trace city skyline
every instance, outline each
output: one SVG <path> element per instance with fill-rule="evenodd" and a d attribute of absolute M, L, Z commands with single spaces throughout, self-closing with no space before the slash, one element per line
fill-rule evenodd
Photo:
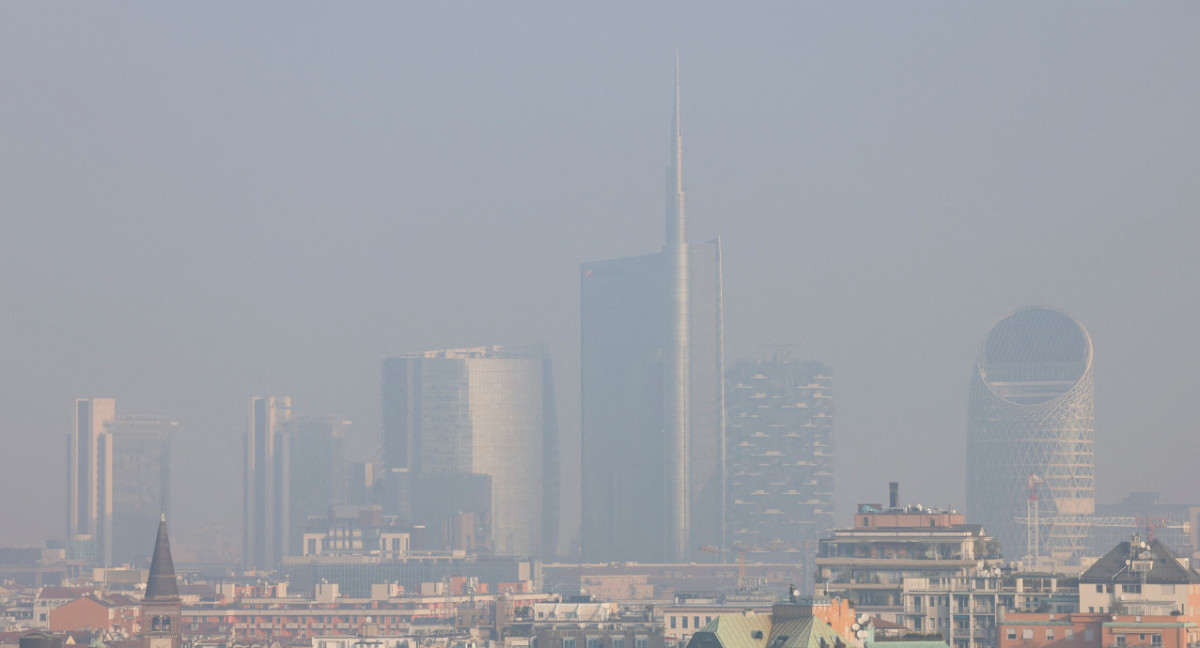
<path fill-rule="evenodd" d="M 674 46 L 678 43 L 687 78 L 689 224 L 695 241 L 723 235 L 727 358 L 764 357 L 759 345 L 800 344 L 796 356 L 821 360 L 838 375 L 838 519 L 873 489 L 846 478 L 862 470 L 964 503 L 965 471 L 940 459 L 966 456 L 966 380 L 981 334 L 998 316 L 1027 304 L 1051 304 L 1086 323 L 1097 347 L 1097 500 L 1114 503 L 1129 491 L 1158 490 L 1164 501 L 1183 503 L 1199 486 L 1184 455 L 1154 449 L 1190 443 L 1189 376 L 1200 349 L 1195 256 L 1198 150 L 1197 12 L 1070 4 L 1036 9 L 1009 7 L 789 7 L 500 10 L 365 8 L 354 17 L 331 8 L 244 8 L 76 9 L 18 5 L 5 8 L 0 79 L 15 91 L 0 99 L 8 235 L 0 245 L 4 300 L 3 441 L 22 462 L 0 484 L 13 490 L 36 479 L 33 466 L 61 467 L 72 399 L 111 394 L 127 409 L 176 419 L 172 536 L 179 547 L 200 527 L 223 526 L 237 538 L 245 400 L 255 394 L 287 393 L 312 412 L 336 412 L 355 422 L 355 452 L 379 432 L 378 358 L 408 349 L 544 342 L 555 360 L 565 461 L 578 456 L 578 263 L 638 254 L 661 236 L 663 144 Z M 3 531 L 7 542 L 34 542 L 61 532 L 66 485 L 54 480 L 3 506 L 21 524 Z"/>

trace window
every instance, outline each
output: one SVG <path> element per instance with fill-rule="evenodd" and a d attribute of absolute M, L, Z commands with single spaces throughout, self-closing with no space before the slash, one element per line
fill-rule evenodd
<path fill-rule="evenodd" d="M 575 648 L 576 642 L 574 637 L 564 637 L 562 640 L 562 648 Z"/>
<path fill-rule="evenodd" d="M 1120 587 L 1126 593 L 1141 594 L 1141 583 L 1137 584 L 1127 584 Z"/>
<path fill-rule="evenodd" d="M 1160 647 L 1162 646 L 1162 638 L 1161 634 L 1151 634 L 1151 646 Z"/>
<path fill-rule="evenodd" d="M 649 648 L 648 643 L 648 636 L 644 635 L 636 635 L 635 638 L 635 648 Z"/>
<path fill-rule="evenodd" d="M 1010 640 L 1015 640 L 1017 637 L 1017 632 L 1015 628 L 1008 628 L 1006 631 L 1006 638 Z"/>
<path fill-rule="evenodd" d="M 1073 640 L 1074 636 L 1074 629 L 1072 628 L 1067 628 L 1065 631 L 1065 639 L 1069 640 Z"/>
<path fill-rule="evenodd" d="M 586 639 L 586 648 L 601 648 L 601 638 L 598 636 L 587 636 Z"/>
<path fill-rule="evenodd" d="M 700 617 L 698 616 L 694 616 L 693 619 L 693 628 L 696 629 L 700 629 L 701 627 L 700 621 Z"/>
<path fill-rule="evenodd" d="M 687 629 L 688 627 L 688 617 L 686 616 L 682 616 L 682 624 L 681 624 L 683 629 Z"/>
<path fill-rule="evenodd" d="M 1055 635 L 1054 631 L 1051 627 L 1046 630 L 1046 639 L 1049 641 L 1054 639 Z"/>
<path fill-rule="evenodd" d="M 625 637 L 620 635 L 611 637 L 611 644 L 612 648 L 625 648 Z"/>
<path fill-rule="evenodd" d="M 1115 645 L 1121 647 L 1126 646 L 1126 639 L 1125 635 L 1116 635 L 1115 640 Z"/>
<path fill-rule="evenodd" d="M 677 627 L 677 617 L 673 615 L 670 618 L 670 628 L 672 629 L 676 629 Z"/>
<path fill-rule="evenodd" d="M 1033 629 L 1027 628 L 1022 630 L 1022 639 L 1027 640 L 1033 640 Z"/>

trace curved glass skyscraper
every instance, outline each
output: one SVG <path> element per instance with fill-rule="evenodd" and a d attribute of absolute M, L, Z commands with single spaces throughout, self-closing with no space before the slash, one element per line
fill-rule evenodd
<path fill-rule="evenodd" d="M 1094 392 L 1091 337 L 1080 323 L 1055 309 L 1028 307 L 1014 312 L 993 325 L 986 335 L 971 379 L 967 449 L 967 514 L 999 539 L 1006 559 L 1020 559 L 1032 549 L 1059 562 L 1077 559 L 1086 548 L 1094 506 Z"/>

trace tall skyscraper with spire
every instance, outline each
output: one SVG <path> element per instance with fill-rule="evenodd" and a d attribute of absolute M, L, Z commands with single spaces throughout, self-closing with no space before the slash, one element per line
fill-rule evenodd
<path fill-rule="evenodd" d="M 581 548 L 583 560 L 685 561 L 702 545 L 724 547 L 724 476 L 723 353 L 720 240 L 696 244 L 688 242 L 683 178 L 679 70 L 677 59 L 670 164 L 667 175 L 666 241 L 662 251 L 638 257 L 586 263 L 582 266 L 582 509 Z"/>

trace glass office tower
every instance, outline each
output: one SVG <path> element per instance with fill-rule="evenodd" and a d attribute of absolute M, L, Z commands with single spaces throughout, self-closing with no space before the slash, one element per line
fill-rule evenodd
<path fill-rule="evenodd" d="M 483 496 L 490 504 L 491 535 L 495 554 L 522 556 L 552 555 L 556 552 L 558 517 L 558 432 L 550 359 L 539 349 L 533 350 L 493 346 L 432 351 L 388 357 L 383 360 L 382 385 L 383 417 L 383 452 L 397 512 L 406 516 L 448 516 L 462 510 L 463 502 L 476 502 Z M 440 520 L 415 520 L 441 527 Z"/>
<path fill-rule="evenodd" d="M 984 340 L 970 384 L 967 471 L 967 514 L 999 539 L 1006 559 L 1019 559 L 1032 552 L 1060 563 L 1075 561 L 1086 551 L 1095 504 L 1094 459 L 1094 396 L 1091 337 L 1080 323 L 1055 309 L 1030 307 L 1014 312 L 991 327 Z"/>

